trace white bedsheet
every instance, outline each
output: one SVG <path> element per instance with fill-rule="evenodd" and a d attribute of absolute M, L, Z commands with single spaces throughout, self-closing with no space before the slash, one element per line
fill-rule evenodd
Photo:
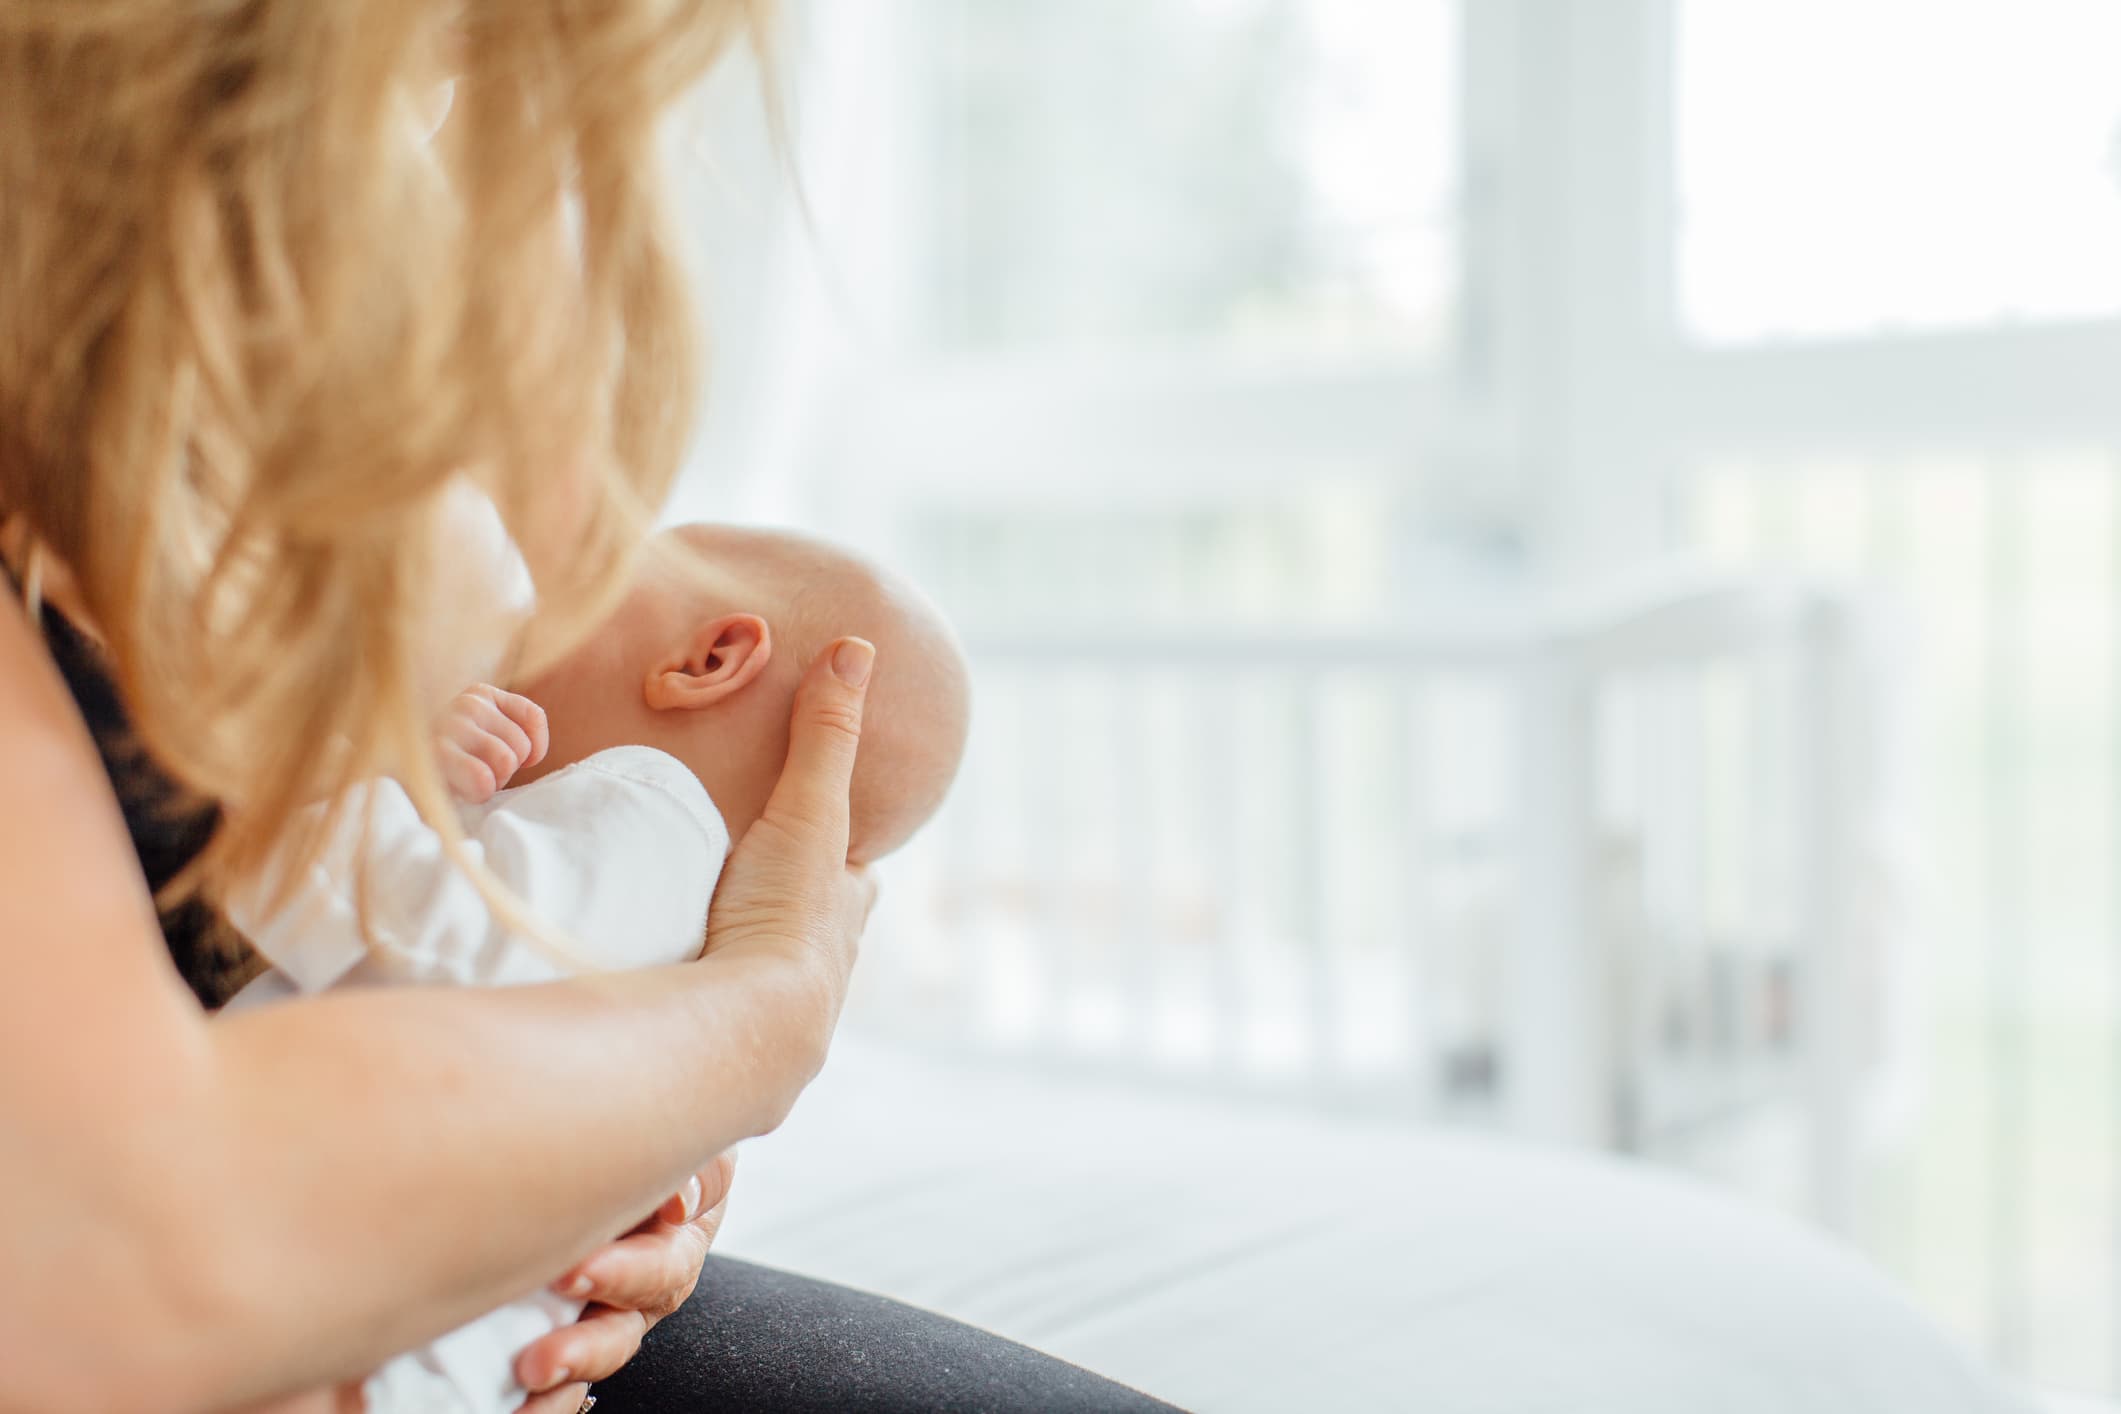
<path fill-rule="evenodd" d="M 1467 1137 L 1414 1133 L 947 1065 L 848 1037 L 781 1132 L 747 1146 L 721 1251 L 886 1293 L 1001 1332 L 1198 1411 L 1457 1410 L 1475 1414 L 1791 1414 L 1795 1411 L 1994 1414 L 2023 1408 L 1967 1354 L 1932 1328 L 1866 1263 L 1796 1226 L 1647 1168 Z"/>

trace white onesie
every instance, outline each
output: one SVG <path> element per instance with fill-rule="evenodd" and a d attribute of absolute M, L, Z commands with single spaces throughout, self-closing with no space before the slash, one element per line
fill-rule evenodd
<path fill-rule="evenodd" d="M 649 747 L 625 746 L 604 751 L 459 813 L 469 853 L 589 964 L 610 971 L 689 961 L 703 949 L 708 906 L 730 843 L 722 817 L 697 779 L 677 759 Z M 230 900 L 228 914 L 274 968 L 245 987 L 227 1006 L 237 1010 L 338 986 L 442 984 L 488 986 L 551 981 L 569 972 L 558 958 L 497 921 L 474 883 L 444 853 L 440 836 L 421 820 L 401 786 L 383 779 L 367 786 L 319 861 L 280 911 L 269 916 L 242 896 Z M 533 1340 L 578 1318 L 580 1305 L 539 1290 L 385 1365 L 363 1387 L 369 1414 L 509 1414 L 528 1398 L 513 1374 L 514 1360 Z M 355 882 L 366 867 L 369 940 L 362 936 Z M 364 802 L 374 811 L 364 850 L 360 819 Z"/>

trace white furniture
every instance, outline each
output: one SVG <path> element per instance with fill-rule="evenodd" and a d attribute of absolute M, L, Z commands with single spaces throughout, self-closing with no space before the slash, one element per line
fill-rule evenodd
<path fill-rule="evenodd" d="M 1445 1121 L 1689 1162 L 1721 1131 L 1771 1122 L 1795 1135 L 1777 1193 L 1832 1228 L 1845 1223 L 1858 1161 L 1861 1099 L 1895 1047 L 1879 1016 L 1890 916 L 1869 837 L 1890 808 L 1888 659 L 1867 640 L 1871 606 L 1818 585 L 1669 574 L 1595 596 L 1343 634 L 970 633 L 980 695 L 971 758 L 946 814 L 905 860 L 895 860 L 864 966 L 867 1014 L 882 1032 L 972 1064 L 993 1059 L 1421 1122 Z"/>
<path fill-rule="evenodd" d="M 1641 1165 L 1486 1139 L 1454 1137 L 926 1060 L 851 1034 L 781 1131 L 746 1147 L 721 1251 L 889 1294 L 994 1329 L 1205 1414 L 1396 1410 L 1483 1414 L 2004 1414 L 2025 1409 L 1858 1258 L 1802 1229 Z"/>

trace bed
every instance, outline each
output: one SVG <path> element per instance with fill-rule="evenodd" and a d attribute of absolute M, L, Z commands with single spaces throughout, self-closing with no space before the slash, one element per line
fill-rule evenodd
<path fill-rule="evenodd" d="M 1797 1226 L 1646 1166 L 1482 1137 L 1422 1131 L 947 1061 L 851 1034 L 783 1129 L 748 1146 L 720 1250 L 928 1305 L 1063 1356 L 1196 1411 L 1445 1410 L 1477 1414 L 1790 1414 L 1791 1410 L 1998 1414 L 2026 1409 L 1980 1362 L 1929 1324 L 1864 1261 Z"/>

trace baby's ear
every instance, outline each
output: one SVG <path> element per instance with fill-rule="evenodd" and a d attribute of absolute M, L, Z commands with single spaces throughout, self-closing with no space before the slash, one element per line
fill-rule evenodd
<path fill-rule="evenodd" d="M 772 649 L 769 624 L 757 614 L 740 613 L 722 616 L 695 628 L 676 650 L 652 664 L 643 686 L 645 704 L 652 710 L 697 710 L 718 704 L 751 683 L 767 665 Z"/>

